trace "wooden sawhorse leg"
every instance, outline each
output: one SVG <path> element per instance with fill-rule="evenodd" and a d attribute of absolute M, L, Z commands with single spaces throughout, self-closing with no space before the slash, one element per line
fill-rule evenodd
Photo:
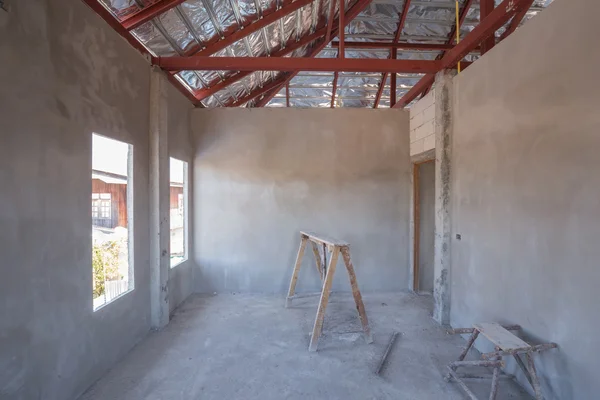
<path fill-rule="evenodd" d="M 345 265 L 347 269 L 349 277 L 353 295 L 358 313 L 359 315 L 365 336 L 366 343 L 368 344 L 373 343 L 373 340 L 366 312 L 360 291 L 359 290 L 354 269 L 349 252 L 349 248 L 346 246 L 341 248 L 341 252 L 344 260 Z"/>
<path fill-rule="evenodd" d="M 501 371 L 500 366 L 495 366 L 493 372 L 489 400 L 495 400 L 497 395 L 499 383 L 499 379 Z M 489 360 L 496 360 L 500 361 L 503 357 L 499 356 Z M 496 351 L 500 351 L 500 350 L 499 346 L 495 348 Z"/>
<path fill-rule="evenodd" d="M 463 361 L 466 356 L 476 340 L 479 334 L 479 330 L 473 329 L 473 331 L 466 345 L 458 359 L 458 361 Z M 444 379 L 446 381 L 450 381 L 451 377 L 452 378 L 451 374 L 447 374 Z"/>
<path fill-rule="evenodd" d="M 327 305 L 334 275 L 339 254 L 339 247 L 335 246 L 332 253 L 327 272 L 323 286 L 318 309 L 309 347 L 309 351 L 313 352 L 317 350 L 318 342 L 320 335 L 321 335 L 325 312 Z"/>
<path fill-rule="evenodd" d="M 322 260 L 317 244 L 311 241 L 311 244 L 316 263 L 316 266 L 320 276 L 322 283 L 325 278 L 323 261 Z M 325 254 L 324 257 L 325 259 Z"/>
<path fill-rule="evenodd" d="M 285 306 L 286 308 L 290 306 L 292 298 L 295 292 L 295 289 L 302 260 L 308 239 L 306 236 L 302 236 L 300 246 L 298 251 L 296 260 L 289 288 Z"/>
<path fill-rule="evenodd" d="M 528 352 L 526 355 L 529 374 L 530 376 L 531 383 L 535 393 L 536 400 L 543 400 L 543 396 L 542 394 L 541 387 L 534 362 L 532 352 Z"/>

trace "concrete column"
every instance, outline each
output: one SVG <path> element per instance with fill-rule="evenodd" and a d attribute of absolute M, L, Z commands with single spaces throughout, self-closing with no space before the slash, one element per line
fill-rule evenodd
<path fill-rule="evenodd" d="M 452 121 L 452 83 L 453 73 L 442 71 L 436 75 L 434 90 L 435 102 L 435 157 L 436 161 L 435 172 L 435 218 L 434 283 L 434 306 L 433 317 L 439 324 L 449 324 L 450 310 L 450 290 L 449 286 L 451 239 L 450 205 L 451 187 L 451 143 L 453 126 Z"/>
<path fill-rule="evenodd" d="M 150 226 L 151 256 L 150 260 L 151 280 L 151 320 L 153 329 L 159 329 L 167 325 L 169 321 L 169 301 L 168 284 L 170 264 L 169 243 L 170 236 L 169 215 L 169 166 L 167 108 L 167 82 L 161 71 L 154 68 L 151 73 L 150 92 L 150 104 L 149 161 Z"/>

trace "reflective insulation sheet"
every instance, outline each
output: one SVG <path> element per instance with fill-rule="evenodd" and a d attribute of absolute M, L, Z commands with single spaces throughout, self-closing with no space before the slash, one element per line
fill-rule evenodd
<path fill-rule="evenodd" d="M 244 29 L 282 7 L 289 6 L 290 2 L 282 0 L 187 0 L 132 30 L 132 34 L 155 56 L 191 56 L 233 33 Z M 175 75 L 190 91 L 207 90 L 211 94 L 200 102 L 204 107 L 253 106 L 264 96 L 272 97 L 266 106 L 273 107 L 295 107 L 330 107 L 333 93 L 334 72 L 299 72 L 289 82 L 289 100 L 286 95 L 285 82 L 286 73 L 271 71 L 246 72 L 238 76 L 239 71 L 180 71 Z M 319 40 L 287 54 L 284 48 L 326 26 L 328 19 L 339 17 L 339 2 L 332 0 L 315 0 L 288 14 L 210 56 L 217 57 L 257 57 L 270 56 L 277 52 L 289 57 L 307 57 Z M 411 43 L 451 43 L 449 36 L 456 23 L 455 1 L 451 0 L 412 0 L 399 41 Z M 395 36 L 404 4 L 404 0 L 372 0 L 370 4 L 349 23 L 345 30 L 346 41 L 358 42 L 391 41 Z M 384 74 L 339 72 L 334 101 L 335 107 L 373 107 L 380 88 L 379 107 L 390 107 L 390 74 L 381 87 Z M 160 0 L 98 0 L 121 22 Z M 391 57 L 390 49 L 346 48 L 345 58 L 384 59 Z M 396 95 L 398 100 L 422 78 L 423 74 L 402 74 L 397 74 Z M 397 49 L 397 59 L 433 60 L 444 55 L 439 51 L 412 51 Z M 479 22 L 479 3 L 474 1 L 460 30 L 461 39 L 469 34 Z M 553 0 L 535 0 L 522 22 L 529 20 L 550 4 Z M 338 58 L 338 49 L 328 45 L 315 56 L 321 58 Z M 480 55 L 474 52 L 464 57 L 468 61 L 476 61 Z M 345 0 L 345 11 L 349 10 L 358 0 Z M 271 85 L 272 91 L 256 96 L 266 85 Z M 227 84 L 225 88 L 210 90 L 217 83 Z M 496 32 L 497 38 L 506 30 L 508 23 Z M 335 1 L 332 16 L 330 15 L 331 1 Z M 463 7 L 465 0 L 459 0 L 459 7 Z"/>

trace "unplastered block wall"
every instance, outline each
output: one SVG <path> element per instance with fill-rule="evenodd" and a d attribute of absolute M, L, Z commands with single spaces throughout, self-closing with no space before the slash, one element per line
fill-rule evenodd
<path fill-rule="evenodd" d="M 431 91 L 410 108 L 410 155 L 413 156 L 435 148 L 435 101 L 433 91 Z"/>
<path fill-rule="evenodd" d="M 310 230 L 346 240 L 350 243 L 359 286 L 364 291 L 392 291 L 406 288 L 408 264 L 409 178 L 409 112 L 398 110 L 327 109 L 262 109 L 227 109 L 193 110 L 191 123 L 194 140 L 194 258 L 198 267 L 195 281 L 199 292 L 250 292 L 283 293 L 287 291 L 300 239 L 299 230 Z M 310 247 L 306 251 L 297 287 L 299 291 L 319 291 L 321 286 Z M 346 270 L 340 260 L 333 290 L 350 291 Z"/>
<path fill-rule="evenodd" d="M 534 342 L 556 342 L 560 348 L 534 355 L 546 399 L 594 399 L 600 392 L 600 360 L 595 350 L 600 348 L 598 308 L 600 301 L 599 281 L 600 235 L 600 115 L 597 108 L 600 103 L 600 52 L 597 45 L 600 3 L 594 0 L 558 0 L 454 79 L 454 135 L 452 147 L 452 237 L 460 233 L 463 240 L 452 242 L 451 301 L 451 322 L 454 327 L 467 327 L 476 322 L 485 321 L 519 324 L 525 337 Z M 518 372 L 519 379 L 527 387 L 523 374 Z M 514 364 L 509 364 L 509 370 L 515 371 Z"/>
<path fill-rule="evenodd" d="M 0 399 L 75 399 L 97 380 L 147 334 L 150 328 L 149 213 L 148 167 L 149 159 L 149 94 L 150 70 L 147 62 L 81 1 L 59 0 L 10 1 L 10 13 L 0 12 L 0 184 L 0 251 L 2 255 L 0 287 Z M 92 155 L 92 132 L 133 144 L 133 232 L 135 289 L 94 312 L 92 304 L 91 175 Z M 187 115 L 188 109 L 180 93 L 169 91 L 169 106 L 175 119 L 169 123 L 172 133 L 172 155 L 191 160 Z M 192 290 L 181 284 L 175 284 L 175 303 Z M 184 268 L 173 273 L 186 280 Z"/>

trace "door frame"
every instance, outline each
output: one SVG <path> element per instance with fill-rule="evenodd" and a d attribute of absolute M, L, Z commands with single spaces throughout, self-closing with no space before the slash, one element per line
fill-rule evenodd
<path fill-rule="evenodd" d="M 411 257 L 409 280 L 409 288 L 415 293 L 419 294 L 419 270 L 420 234 L 420 218 L 421 214 L 420 205 L 420 185 L 419 174 L 421 165 L 427 163 L 435 163 L 435 157 L 430 155 L 424 159 L 415 160 L 411 162 L 411 167 L 412 171 L 411 178 L 412 183 L 411 188 L 411 233 L 410 237 L 412 244 L 410 253 Z"/>

